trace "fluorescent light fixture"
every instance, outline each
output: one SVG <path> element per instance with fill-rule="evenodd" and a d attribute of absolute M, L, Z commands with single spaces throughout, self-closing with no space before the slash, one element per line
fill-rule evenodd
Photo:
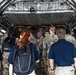
<path fill-rule="evenodd" d="M 2 29 L 1 30 L 2 33 L 6 33 L 6 31 Z"/>

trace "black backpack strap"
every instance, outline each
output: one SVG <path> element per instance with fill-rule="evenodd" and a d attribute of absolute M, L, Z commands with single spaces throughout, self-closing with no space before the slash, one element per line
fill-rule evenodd
<path fill-rule="evenodd" d="M 30 49 L 32 53 L 33 59 L 34 62 L 35 60 L 35 56 L 34 51 L 32 47 L 32 44 L 34 43 L 30 43 L 29 46 Z"/>
<path fill-rule="evenodd" d="M 29 43 L 27 46 L 26 44 L 26 48 L 29 53 L 31 50 Z"/>

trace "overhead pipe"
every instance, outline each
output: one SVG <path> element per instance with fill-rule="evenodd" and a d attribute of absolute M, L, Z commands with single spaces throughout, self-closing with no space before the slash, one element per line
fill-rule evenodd
<path fill-rule="evenodd" d="M 72 1 L 76 7 L 76 2 L 73 0 Z"/>
<path fill-rule="evenodd" d="M 12 1 L 8 0 L 5 4 L 4 2 L 4 5 L 0 7 L 1 10 L 0 13 L 4 13 L 2 12 L 11 4 L 16 0 L 10 0 Z"/>
<path fill-rule="evenodd" d="M 66 0 L 66 2 L 75 12 L 76 8 L 76 4 L 75 6 L 74 2 L 75 4 L 74 0 L 68 1 L 70 0 Z"/>
<path fill-rule="evenodd" d="M 76 2 L 73 0 L 70 1 L 75 8 L 76 8 Z"/>
<path fill-rule="evenodd" d="M 6 0 L 4 0 L 4 1 L 0 3 L 0 8 L 4 5 L 6 5 L 4 4 L 8 1 Z"/>
<path fill-rule="evenodd" d="M 0 7 L 1 5 L 1 3 L 2 5 L 5 0 L 2 0 L 0 3 Z"/>

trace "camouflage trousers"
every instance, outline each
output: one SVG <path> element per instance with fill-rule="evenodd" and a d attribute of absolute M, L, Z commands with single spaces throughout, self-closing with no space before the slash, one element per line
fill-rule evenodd
<path fill-rule="evenodd" d="M 8 57 L 10 52 L 4 52 L 3 55 L 3 75 L 8 75 L 9 70 L 8 67 L 9 69 L 8 64 Z"/>
<path fill-rule="evenodd" d="M 0 71 L 0 75 L 3 75 L 3 66 L 2 69 Z"/>

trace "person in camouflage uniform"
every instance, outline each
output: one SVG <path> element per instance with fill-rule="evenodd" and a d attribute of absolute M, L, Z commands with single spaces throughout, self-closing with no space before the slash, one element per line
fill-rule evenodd
<path fill-rule="evenodd" d="M 30 40 L 31 42 L 35 43 L 39 51 L 40 55 L 40 63 L 36 65 L 36 75 L 50 75 L 50 71 L 49 73 L 50 70 L 48 58 L 48 52 L 50 51 L 48 51 L 50 47 L 50 45 L 52 45 L 56 40 L 57 42 L 57 37 L 54 33 L 55 31 L 55 27 L 54 26 L 50 26 L 50 29 L 49 30 L 45 32 L 45 37 L 41 36 L 42 34 L 41 35 L 42 31 L 41 33 L 40 31 L 35 34 L 35 35 L 39 35 L 36 37 L 34 37 L 31 33 Z M 37 29 L 36 28 L 36 30 L 37 30 Z M 39 36 L 39 37 L 38 38 L 38 36 Z"/>
<path fill-rule="evenodd" d="M 50 48 L 50 44 L 51 45 L 55 42 L 56 42 L 58 38 L 57 39 L 57 35 L 55 35 L 55 26 L 51 25 L 49 28 L 48 34 L 47 36 L 45 32 L 45 37 L 46 41 L 48 44 L 48 48 Z"/>
<path fill-rule="evenodd" d="M 46 75 L 51 75 L 50 66 L 49 67 L 48 52 L 49 52 L 49 49 L 51 45 L 58 40 L 57 36 L 55 35 L 55 26 L 52 25 L 52 26 L 49 27 L 49 30 L 45 32 L 45 37 L 43 42 L 43 52 L 42 53 L 43 53 L 43 63 L 45 64 L 43 65 L 44 66 L 44 69 L 45 71 L 44 72 L 46 73 Z M 45 65 L 45 66 L 44 65 Z"/>
<path fill-rule="evenodd" d="M 2 61 L 3 65 L 3 75 L 8 75 L 9 70 L 8 57 L 10 53 L 10 51 L 11 49 L 15 43 L 15 39 L 12 35 L 12 37 L 5 37 L 2 44 L 2 49 L 1 47 L 3 54 L 3 63 Z M 10 48 L 10 47 L 11 47 L 11 48 Z"/>
<path fill-rule="evenodd" d="M 70 30 L 68 29 L 66 29 L 66 33 L 65 38 L 66 40 L 72 43 L 76 46 L 76 40 L 71 34 Z"/>
<path fill-rule="evenodd" d="M 40 27 L 39 29 L 38 27 L 34 29 L 37 30 L 33 32 L 35 33 L 31 33 L 30 40 L 30 42 L 34 43 L 36 46 L 40 54 L 40 62 L 36 64 L 36 69 L 35 72 L 36 70 L 36 75 L 42 75 L 42 65 L 41 67 L 42 63 L 42 48 L 43 38 L 42 33 L 43 35 L 43 29 Z"/>

